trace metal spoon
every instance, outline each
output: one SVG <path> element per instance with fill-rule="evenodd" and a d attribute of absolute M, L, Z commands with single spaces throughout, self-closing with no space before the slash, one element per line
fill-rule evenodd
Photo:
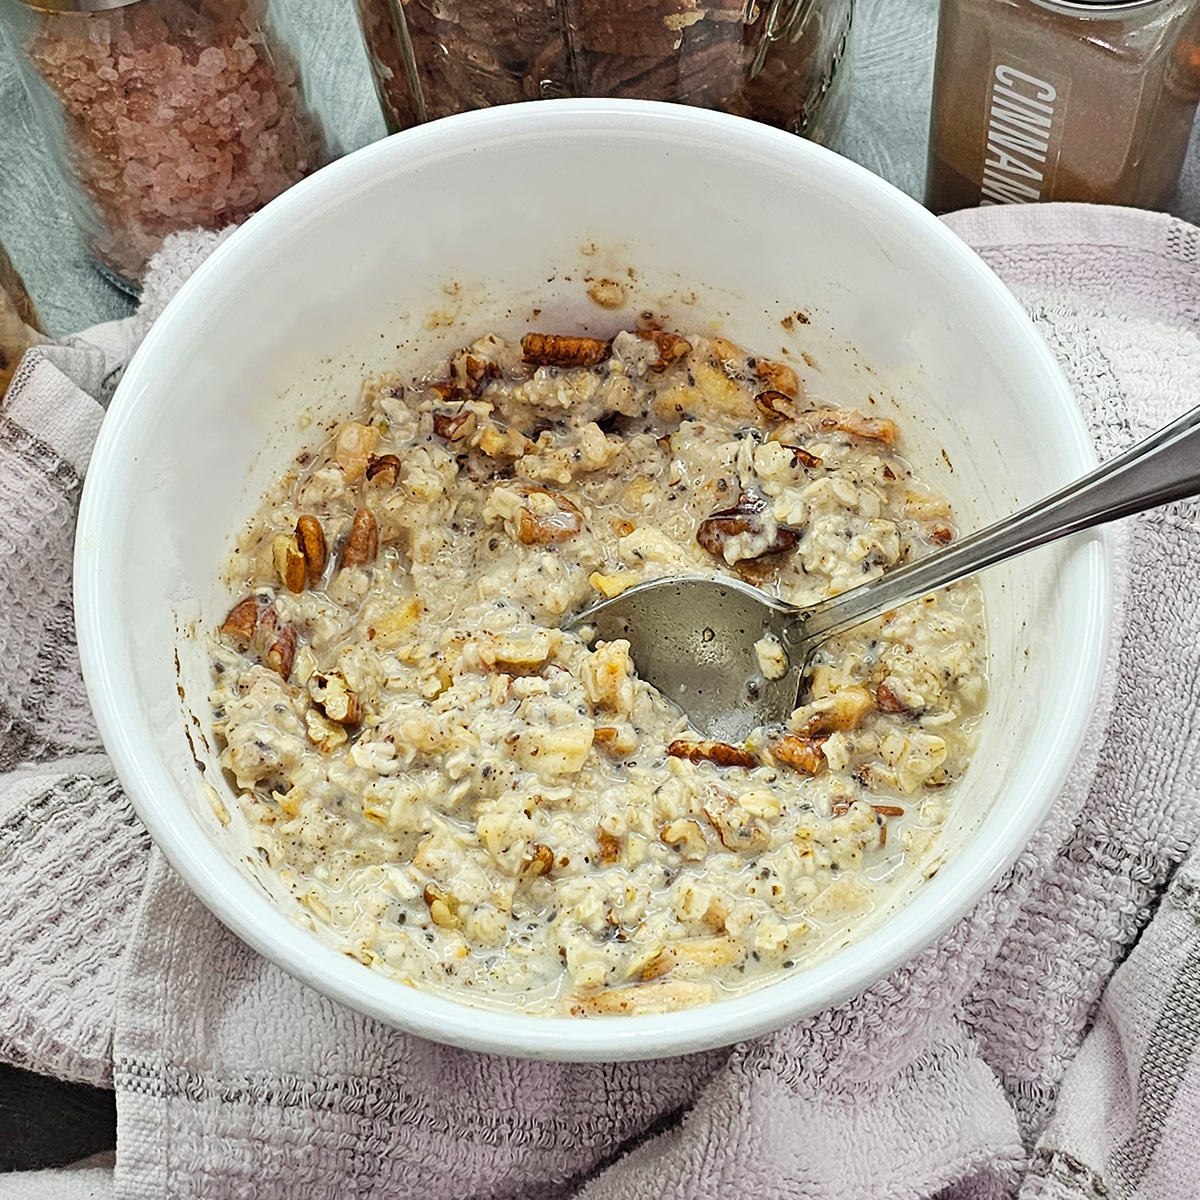
<path fill-rule="evenodd" d="M 579 614 L 570 625 L 601 641 L 626 638 L 639 675 L 684 709 L 695 728 L 710 738 L 738 742 L 756 727 L 784 722 L 798 704 L 803 673 L 813 652 L 826 639 L 996 563 L 1096 525 L 1200 493 L 1200 410 L 1198 406 L 1124 453 L 1052 495 L 964 539 L 854 589 L 802 609 L 735 579 L 683 576 L 665 577 L 636 586 Z M 766 680 L 758 669 L 754 645 L 768 630 L 781 642 L 789 664 L 783 678 Z"/>

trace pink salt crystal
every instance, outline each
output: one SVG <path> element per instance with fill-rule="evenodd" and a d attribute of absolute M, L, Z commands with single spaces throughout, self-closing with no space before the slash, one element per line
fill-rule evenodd
<path fill-rule="evenodd" d="M 200 53 L 196 65 L 197 74 L 208 76 L 220 75 L 224 70 L 226 65 L 226 56 L 220 48 L 214 46 L 205 49 Z"/>

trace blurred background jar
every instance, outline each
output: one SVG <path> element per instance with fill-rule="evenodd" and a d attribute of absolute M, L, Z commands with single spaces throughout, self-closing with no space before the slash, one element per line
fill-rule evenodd
<path fill-rule="evenodd" d="M 926 202 L 936 213 L 987 204 L 1059 200 L 1164 208 L 1172 197 L 1181 172 L 1200 95 L 1200 0 L 941 0 L 935 73 Z"/>
<path fill-rule="evenodd" d="M 0 401 L 4 397 L 20 359 L 26 349 L 43 340 L 44 330 L 38 314 L 21 278 L 1 243 L 0 245 Z"/>
<path fill-rule="evenodd" d="M 218 229 L 240 221 L 328 159 L 326 132 L 306 96 L 297 61 L 263 0 L 0 0 L 0 26 L 17 58 L 40 129 L 65 184 L 72 210 L 88 245 L 102 267 L 118 284 L 135 290 L 150 257 L 170 232 L 197 227 Z"/>
<path fill-rule="evenodd" d="M 747 116 L 829 144 L 836 137 L 845 114 L 853 0 L 527 0 L 356 0 L 385 118 L 392 132 L 456 112 L 521 101 L 574 96 L 624 97 L 685 103 Z"/>

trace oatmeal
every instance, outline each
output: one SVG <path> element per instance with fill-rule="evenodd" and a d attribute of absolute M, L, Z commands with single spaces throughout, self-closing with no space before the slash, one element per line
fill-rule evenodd
<path fill-rule="evenodd" d="M 638 677 L 624 641 L 588 644 L 563 626 L 581 609 L 647 579 L 676 573 L 735 574 L 800 605 L 847 590 L 954 537 L 950 505 L 914 478 L 893 421 L 805 396 L 793 371 L 718 339 L 649 330 L 619 334 L 611 342 L 530 333 L 518 347 L 486 336 L 456 355 L 443 374 L 414 385 L 392 375 L 368 382 L 362 409 L 315 456 L 301 455 L 239 539 L 227 575 L 235 603 L 212 640 L 213 722 L 255 846 L 308 912 L 350 954 L 406 983 L 532 1013 L 586 1015 L 653 1012 L 698 1005 L 775 979 L 825 956 L 899 888 L 932 869 L 986 697 L 981 599 L 974 583 L 955 584 L 823 645 L 787 726 L 758 729 L 737 746 L 700 738 L 681 711 Z M 782 645 L 764 637 L 754 655 L 768 679 L 788 670 Z"/>

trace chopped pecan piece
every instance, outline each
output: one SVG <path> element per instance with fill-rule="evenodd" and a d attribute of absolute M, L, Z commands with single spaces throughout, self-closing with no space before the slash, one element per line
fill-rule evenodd
<path fill-rule="evenodd" d="M 723 561 L 729 562 L 725 554 L 726 545 L 732 538 L 746 534 L 753 536 L 765 534 L 766 528 L 762 519 L 768 505 L 763 498 L 752 493 L 744 493 L 734 506 L 714 512 L 699 524 L 696 540 L 704 550 Z M 801 531 L 786 525 L 778 525 L 771 541 L 756 554 L 743 557 L 739 562 L 751 558 L 760 558 L 789 551 L 795 548 L 801 538 Z"/>
<path fill-rule="evenodd" d="M 307 574 L 305 560 L 295 535 L 281 534 L 276 536 L 272 544 L 272 555 L 275 568 L 281 581 L 290 592 L 297 594 L 304 591 Z"/>
<path fill-rule="evenodd" d="M 606 865 L 616 862 L 620 858 L 621 850 L 621 840 L 616 836 L 600 828 L 597 832 L 597 840 L 599 848 L 599 861 Z"/>
<path fill-rule="evenodd" d="M 488 381 L 499 377 L 501 372 L 498 364 L 469 354 L 465 356 L 464 367 L 467 389 L 473 397 L 478 397 L 486 386 Z"/>
<path fill-rule="evenodd" d="M 526 494 L 531 499 L 538 496 L 549 497 L 553 505 L 535 500 L 521 507 L 518 518 L 517 537 L 522 544 L 531 545 L 558 544 L 567 541 L 582 530 L 583 521 L 581 512 L 570 500 L 560 494 L 543 489 L 529 489 Z"/>
<path fill-rule="evenodd" d="M 378 552 L 378 529 L 376 519 L 368 508 L 359 508 L 354 515 L 349 536 L 343 550 L 341 563 L 342 567 L 360 567 L 374 562 Z"/>
<path fill-rule="evenodd" d="M 238 649 L 243 651 L 248 649 L 258 625 L 260 608 L 258 598 L 250 596 L 237 603 L 229 612 L 219 629 L 219 633 L 233 642 Z"/>
<path fill-rule="evenodd" d="M 769 420 L 780 421 L 793 420 L 796 415 L 795 406 L 792 400 L 782 391 L 774 390 L 766 390 L 756 395 L 755 402 L 759 409 Z"/>
<path fill-rule="evenodd" d="M 901 817 L 905 815 L 905 810 L 902 806 L 887 804 L 873 804 L 872 807 L 879 816 L 886 817 Z"/>
<path fill-rule="evenodd" d="M 295 537 L 304 560 L 306 575 L 309 586 L 316 586 L 322 577 L 327 561 L 327 547 L 323 529 L 319 520 L 314 515 L 301 515 L 297 522 Z"/>
<path fill-rule="evenodd" d="M 468 410 L 453 414 L 433 413 L 433 426 L 435 434 L 447 441 L 453 442 L 465 439 L 473 431 L 475 422 L 475 413 Z"/>
<path fill-rule="evenodd" d="M 294 626 L 285 625 L 275 630 L 275 636 L 263 656 L 263 664 L 276 671 L 286 681 L 291 674 L 295 656 L 297 635 Z"/>
<path fill-rule="evenodd" d="M 639 330 L 637 336 L 654 343 L 659 353 L 659 358 L 650 366 L 654 372 L 661 373 L 674 363 L 685 357 L 691 350 L 690 343 L 680 335 L 656 329 Z"/>
<path fill-rule="evenodd" d="M 878 709 L 883 712 L 894 713 L 901 713 L 909 711 L 908 707 L 899 699 L 885 683 L 880 683 L 875 690 L 875 699 Z"/>
<path fill-rule="evenodd" d="M 459 903 L 458 899 L 445 892 L 434 883 L 428 883 L 423 891 L 423 899 L 429 908 L 431 920 L 441 928 L 452 929 L 458 928 L 461 922 L 458 915 Z"/>
<path fill-rule="evenodd" d="M 522 350 L 524 361 L 531 364 L 569 368 L 574 367 L 593 367 L 607 359 L 611 352 L 611 343 L 588 337 L 528 333 L 522 339 Z"/>
<path fill-rule="evenodd" d="M 721 767 L 736 767 L 751 768 L 759 765 L 757 759 L 743 748 L 719 741 L 690 741 L 676 738 L 667 747 L 667 755 L 686 759 L 695 763 L 709 761 Z"/>
<path fill-rule="evenodd" d="M 379 486 L 390 489 L 396 486 L 402 472 L 403 466 L 400 459 L 396 455 L 389 454 L 381 456 L 371 456 L 366 469 L 366 477 L 368 481 L 377 483 Z"/>
<path fill-rule="evenodd" d="M 771 741 L 769 747 L 772 756 L 778 761 L 794 769 L 814 775 L 818 773 L 825 762 L 822 747 L 825 739 L 821 737 L 802 737 L 790 734 Z"/>
<path fill-rule="evenodd" d="M 801 465 L 807 468 L 815 468 L 823 465 L 821 458 L 812 454 L 800 447 L 788 445 L 788 449 L 790 449 Z"/>
<path fill-rule="evenodd" d="M 356 725 L 361 717 L 361 707 L 357 696 L 348 686 L 343 676 L 336 672 L 327 673 L 313 673 L 308 682 L 307 687 L 313 702 L 329 720 L 344 726 Z"/>
<path fill-rule="evenodd" d="M 548 846 L 542 843 L 532 843 L 529 849 L 530 860 L 522 865 L 519 876 L 523 882 L 549 873 L 554 865 L 554 853 Z"/>
<path fill-rule="evenodd" d="M 633 726 L 626 721 L 618 726 L 605 725 L 596 727 L 594 733 L 594 742 L 612 757 L 621 758 L 634 752 L 638 745 L 638 736 Z"/>
<path fill-rule="evenodd" d="M 930 526 L 928 535 L 931 540 L 939 545 L 947 545 L 954 539 L 954 531 L 948 524 L 942 523 L 938 523 Z"/>
<path fill-rule="evenodd" d="M 757 377 L 765 383 L 769 389 L 781 393 L 788 398 L 795 399 L 799 394 L 799 381 L 794 370 L 785 364 L 773 360 L 758 359 L 751 360 L 750 364 Z"/>

